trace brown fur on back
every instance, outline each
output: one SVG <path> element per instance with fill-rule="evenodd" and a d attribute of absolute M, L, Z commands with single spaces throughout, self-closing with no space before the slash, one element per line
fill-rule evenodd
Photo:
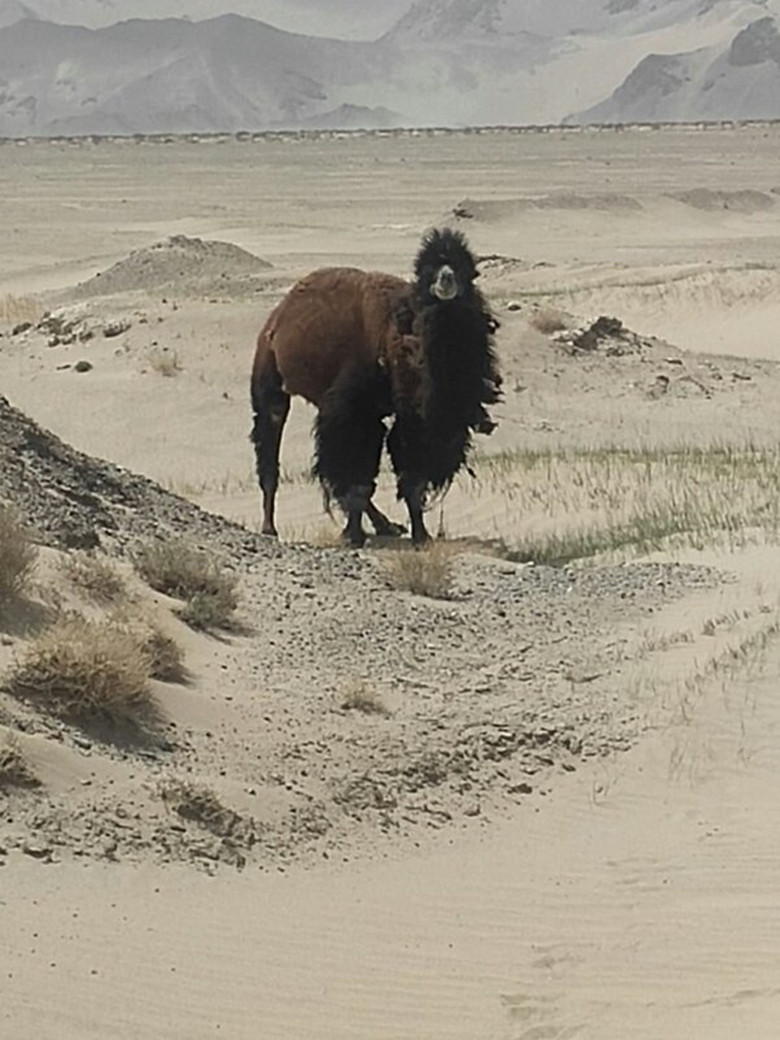
<path fill-rule="evenodd" d="M 259 335 L 252 379 L 260 379 L 266 366 L 276 365 L 285 393 L 302 396 L 318 407 L 323 396 L 345 370 L 375 363 L 386 364 L 386 359 L 394 353 L 401 338 L 394 316 L 412 290 L 408 282 L 391 275 L 345 267 L 318 269 L 297 282 L 272 312 Z"/>

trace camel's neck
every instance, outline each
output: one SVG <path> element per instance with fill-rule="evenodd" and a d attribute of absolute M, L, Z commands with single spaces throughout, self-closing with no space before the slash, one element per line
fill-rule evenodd
<path fill-rule="evenodd" d="M 491 379 L 495 366 L 487 313 L 473 297 L 471 300 L 458 300 L 445 304 L 433 304 L 423 309 L 420 315 L 420 322 L 430 380 L 429 412 L 436 422 L 455 427 L 472 423 L 481 406 L 492 403 Z"/>

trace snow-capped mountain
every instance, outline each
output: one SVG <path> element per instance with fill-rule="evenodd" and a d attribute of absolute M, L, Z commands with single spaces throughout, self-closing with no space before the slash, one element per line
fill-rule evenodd
<path fill-rule="evenodd" d="M 664 121 L 772 119 L 780 117 L 780 32 L 777 19 L 767 16 L 753 22 L 737 33 L 726 47 L 712 47 L 679 54 L 652 54 L 645 57 L 607 100 L 566 121 L 580 123 L 618 123 L 648 121 Z"/>
<path fill-rule="evenodd" d="M 178 10 L 179 0 L 0 0 L 0 136 L 257 130 L 282 127 L 535 124 L 580 121 L 780 117 L 779 0 L 389 0 L 382 9 L 370 0 L 295 0 L 189 0 L 190 18 L 138 18 L 102 25 L 121 10 Z M 269 20 L 282 3 L 289 12 L 338 12 L 342 21 L 352 11 L 397 13 L 394 24 L 371 39 L 344 39 L 280 28 Z M 269 21 L 229 14 L 198 20 L 195 15 L 229 3 L 268 12 Z M 94 25 L 60 24 L 46 17 L 55 6 L 61 12 L 90 14 Z"/>
<path fill-rule="evenodd" d="M 4 135 L 158 132 L 229 130 L 299 124 L 307 117 L 335 106 L 322 83 L 367 78 L 371 71 L 361 45 L 296 36 L 252 20 L 230 15 L 197 24 L 178 19 L 125 22 L 99 30 L 24 20 L 0 32 L 0 130 Z"/>

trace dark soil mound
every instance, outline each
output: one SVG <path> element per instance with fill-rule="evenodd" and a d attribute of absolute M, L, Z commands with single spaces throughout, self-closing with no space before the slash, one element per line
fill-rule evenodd
<path fill-rule="evenodd" d="M 12 505 L 25 523 L 34 529 L 42 542 L 63 547 L 91 548 L 102 544 L 123 552 L 138 540 L 160 535 L 183 535 L 195 542 L 218 543 L 228 556 L 277 555 L 278 547 L 228 520 L 207 513 L 195 505 L 164 490 L 152 481 L 77 451 L 43 429 L 0 396 L 0 501 Z"/>

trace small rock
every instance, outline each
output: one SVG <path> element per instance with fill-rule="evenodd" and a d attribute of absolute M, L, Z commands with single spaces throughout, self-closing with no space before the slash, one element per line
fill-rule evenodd
<path fill-rule="evenodd" d="M 647 391 L 649 397 L 656 398 L 663 396 L 668 392 L 670 384 L 670 380 L 667 375 L 660 373 L 654 379 Z"/>
<path fill-rule="evenodd" d="M 54 850 L 49 846 L 41 845 L 30 842 L 26 842 L 21 846 L 21 851 L 26 855 L 42 861 L 46 861 L 51 859 Z"/>
<path fill-rule="evenodd" d="M 122 334 L 130 329 L 131 323 L 126 320 L 116 320 L 105 325 L 103 329 L 103 335 L 107 338 L 113 338 Z"/>
<path fill-rule="evenodd" d="M 108 859 L 115 860 L 118 847 L 117 841 L 113 839 L 110 839 L 104 844 L 102 852 L 104 857 Z"/>
<path fill-rule="evenodd" d="M 84 360 L 80 360 L 73 366 L 73 370 L 78 373 L 83 373 L 92 370 L 93 366 L 89 361 Z"/>
<path fill-rule="evenodd" d="M 32 327 L 32 322 L 27 321 L 16 324 L 12 330 L 12 335 L 15 336 L 27 331 Z"/>

